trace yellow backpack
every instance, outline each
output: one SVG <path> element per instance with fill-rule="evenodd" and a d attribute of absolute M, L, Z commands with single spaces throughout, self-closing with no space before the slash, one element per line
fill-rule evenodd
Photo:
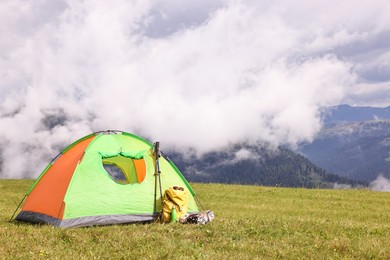
<path fill-rule="evenodd" d="M 171 221 L 171 214 L 173 207 L 175 207 L 177 216 L 178 218 L 179 219 L 187 214 L 188 208 L 188 192 L 184 188 L 175 186 L 165 190 L 164 194 L 163 203 L 163 219 L 166 223 Z"/>

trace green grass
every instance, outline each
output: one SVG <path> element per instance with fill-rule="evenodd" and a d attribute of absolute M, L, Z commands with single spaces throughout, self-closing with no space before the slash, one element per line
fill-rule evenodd
<path fill-rule="evenodd" d="M 61 229 L 46 225 L 34 225 L 8 221 L 26 191 L 33 182 L 26 180 L 0 180 L 0 258 L 81 259 L 101 258 L 106 259 L 200 259 L 204 258 L 229 259 L 262 259 L 266 258 L 311 259 L 390 259 L 390 193 L 373 192 L 368 190 L 332 190 L 276 188 L 249 186 L 205 184 L 192 184 L 205 207 L 214 211 L 216 218 L 214 222 L 203 225 L 159 224 L 136 224 L 67 229 Z"/>

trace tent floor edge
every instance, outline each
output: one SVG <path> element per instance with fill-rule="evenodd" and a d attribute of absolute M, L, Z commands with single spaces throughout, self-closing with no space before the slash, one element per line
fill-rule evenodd
<path fill-rule="evenodd" d="M 121 214 L 107 215 L 89 216 L 62 220 L 40 213 L 28 211 L 21 211 L 14 220 L 27 222 L 35 224 L 47 224 L 63 228 L 84 227 L 88 226 L 111 225 L 118 224 L 141 223 L 153 222 L 158 216 L 158 214 Z"/>
<path fill-rule="evenodd" d="M 36 224 L 50 224 L 54 226 L 60 226 L 61 222 L 61 220 L 57 218 L 45 214 L 29 211 L 22 211 L 16 216 L 15 220 L 19 221 L 23 221 Z"/>
<path fill-rule="evenodd" d="M 60 227 L 65 228 L 81 227 L 92 226 L 113 225 L 118 224 L 141 223 L 153 222 L 157 216 L 156 214 L 115 214 L 111 215 L 105 215 L 89 216 L 69 219 L 65 219 L 61 221 Z"/>

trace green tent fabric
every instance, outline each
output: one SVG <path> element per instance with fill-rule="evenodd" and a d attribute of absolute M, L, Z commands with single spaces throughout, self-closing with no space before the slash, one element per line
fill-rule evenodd
<path fill-rule="evenodd" d="M 161 210 L 160 189 L 156 197 L 155 192 L 156 178 L 155 174 L 156 170 L 155 158 L 153 154 L 154 145 L 135 135 L 118 131 L 106 131 L 93 134 L 80 139 L 68 147 L 48 165 L 27 193 L 21 212 L 17 215 L 16 220 L 38 223 L 47 223 L 62 227 L 74 227 L 94 225 L 100 225 L 154 220 Z M 176 166 L 163 154 L 159 159 L 161 185 L 162 191 L 173 186 L 181 186 L 187 189 L 190 195 L 189 202 L 189 212 L 199 212 L 194 191 Z M 123 180 L 117 180 L 106 170 L 105 165 L 115 166 L 124 176 Z"/>

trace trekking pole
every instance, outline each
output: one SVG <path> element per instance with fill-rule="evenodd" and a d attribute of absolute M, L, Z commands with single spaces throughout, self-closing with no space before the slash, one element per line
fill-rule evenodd
<path fill-rule="evenodd" d="M 159 158 L 161 155 L 160 149 L 159 146 L 159 142 L 156 142 L 154 145 L 155 166 L 155 195 L 154 208 L 154 212 L 157 212 L 157 183 L 159 186 L 160 191 L 161 209 L 163 209 L 163 202 L 162 191 L 161 178 L 160 176 L 161 172 L 159 162 Z"/>
<path fill-rule="evenodd" d="M 157 206 L 156 208 L 157 200 L 157 165 L 156 160 L 154 161 L 155 167 L 155 171 L 154 175 L 155 179 L 154 192 L 154 208 L 153 213 L 156 213 L 157 211 Z M 155 152 L 153 152 L 153 156 L 155 156 Z"/>

